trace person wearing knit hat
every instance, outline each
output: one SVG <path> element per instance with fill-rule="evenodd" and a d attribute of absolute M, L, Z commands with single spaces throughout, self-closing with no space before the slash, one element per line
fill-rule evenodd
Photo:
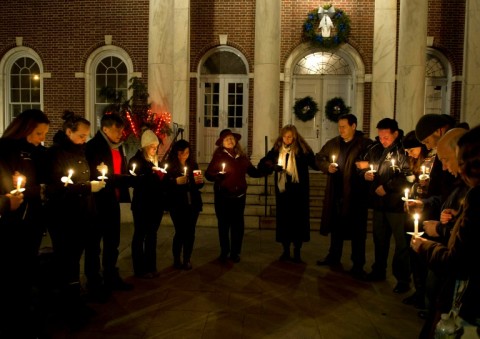
<path fill-rule="evenodd" d="M 421 161 L 424 158 L 428 152 L 428 151 L 424 144 L 423 144 L 417 139 L 415 131 L 411 130 L 413 131 L 408 132 L 402 140 L 402 142 L 403 146 L 409 157 L 413 158 L 418 159 L 421 154 L 423 154 Z"/>
<path fill-rule="evenodd" d="M 159 142 L 158 138 L 152 130 L 146 128 L 141 137 L 141 147 L 129 162 L 128 168 L 133 169 L 129 172 L 134 176 L 135 181 L 131 206 L 134 225 L 134 231 L 132 239 L 131 248 L 133 268 L 135 277 L 146 279 L 151 279 L 159 276 L 156 263 L 157 254 L 156 250 L 157 244 L 157 234 L 164 212 L 166 201 L 166 184 L 164 178 L 164 173 L 160 171 L 157 152 Z"/>
<path fill-rule="evenodd" d="M 159 141 L 158 138 L 152 130 L 148 129 L 144 131 L 141 137 L 141 147 L 144 148 L 151 145 L 159 145 Z"/>
<path fill-rule="evenodd" d="M 438 141 L 443 135 L 447 130 L 451 128 L 451 119 L 447 119 L 445 115 L 435 114 L 424 114 L 419 120 L 416 125 L 415 129 L 415 133 L 418 140 L 423 144 L 430 150 L 435 148 Z"/>

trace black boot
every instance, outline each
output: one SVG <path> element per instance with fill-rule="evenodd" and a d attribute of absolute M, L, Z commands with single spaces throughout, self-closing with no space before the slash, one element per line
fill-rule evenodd
<path fill-rule="evenodd" d="M 283 244 L 283 252 L 281 256 L 279 258 L 280 261 L 288 261 L 292 259 L 290 253 L 290 244 L 284 243 Z"/>
<path fill-rule="evenodd" d="M 300 251 L 300 247 L 295 247 L 294 250 L 294 255 L 293 262 L 301 264 L 305 262 L 301 259 Z"/>

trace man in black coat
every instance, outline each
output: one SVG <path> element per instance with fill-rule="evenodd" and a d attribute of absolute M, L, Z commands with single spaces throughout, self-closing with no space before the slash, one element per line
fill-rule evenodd
<path fill-rule="evenodd" d="M 85 251 L 85 272 L 87 279 L 87 286 L 91 297 L 104 302 L 112 290 L 131 290 L 134 286 L 123 281 L 116 266 L 119 253 L 120 235 L 120 202 L 131 202 L 128 190 L 130 183 L 130 177 L 127 173 L 127 161 L 121 141 L 124 127 L 124 121 L 118 114 L 110 113 L 103 116 L 101 120 L 101 128 L 87 144 L 86 149 L 86 155 L 89 163 L 92 180 L 97 180 L 98 175 L 102 175 L 106 171 L 107 183 L 104 189 L 95 194 L 96 217 Z M 101 243 L 103 239 L 103 254 L 102 258 L 103 278 L 100 274 L 101 267 L 100 262 Z"/>
<path fill-rule="evenodd" d="M 398 124 L 394 119 L 384 118 L 377 125 L 378 136 L 366 153 L 365 158 L 375 171 L 364 169 L 360 173 L 365 180 L 370 183 L 370 195 L 373 206 L 373 234 L 375 251 L 375 262 L 372 267 L 372 272 L 367 275 L 367 279 L 371 281 L 380 281 L 386 279 L 386 271 L 390 246 L 390 240 L 393 234 L 395 241 L 395 249 L 392 266 L 393 274 L 398 281 L 393 291 L 397 293 L 404 293 L 410 289 L 409 283 L 411 274 L 409 253 L 409 246 L 406 240 L 404 224 L 407 216 L 404 212 L 404 204 L 402 197 L 405 188 L 408 184 L 406 178 L 410 173 L 409 165 L 402 143 L 403 131 L 398 128 Z"/>
<path fill-rule="evenodd" d="M 316 155 L 316 163 L 323 173 L 327 174 L 327 181 L 321 219 L 320 232 L 323 236 L 331 233 L 329 253 L 325 259 L 317 261 L 317 266 L 328 265 L 333 266 L 340 265 L 344 240 L 351 239 L 352 251 L 351 258 L 353 265 L 351 272 L 353 276 L 360 279 L 364 277 L 365 251 L 366 234 L 368 210 L 367 199 L 363 196 L 366 188 L 366 183 L 358 176 L 357 169 L 358 162 L 372 141 L 361 132 L 356 130 L 357 124 L 357 117 L 352 114 L 346 114 L 339 117 L 338 124 L 339 136 L 328 141 Z"/>

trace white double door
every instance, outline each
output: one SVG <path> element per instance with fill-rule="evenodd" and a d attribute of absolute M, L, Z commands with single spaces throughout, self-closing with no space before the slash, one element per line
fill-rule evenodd
<path fill-rule="evenodd" d="M 338 135 L 338 131 L 337 124 L 327 119 L 325 115 L 325 106 L 328 101 L 335 97 L 341 97 L 347 106 L 351 106 L 352 96 L 352 85 L 351 76 L 331 75 L 303 75 L 296 76 L 293 82 L 294 86 L 292 106 L 294 105 L 296 99 L 301 99 L 307 96 L 311 96 L 317 104 L 319 110 L 313 119 L 305 122 L 296 118 L 293 112 L 292 122 L 300 133 L 312 148 L 314 152 L 318 152 L 325 143 L 330 139 Z"/>
<path fill-rule="evenodd" d="M 216 147 L 215 143 L 218 138 L 221 131 L 227 128 L 242 135 L 241 144 L 246 152 L 248 133 L 248 77 L 231 75 L 226 76 L 218 75 L 220 76 L 205 77 L 201 79 L 199 91 L 199 96 L 197 113 L 197 161 L 200 163 L 209 163 Z"/>

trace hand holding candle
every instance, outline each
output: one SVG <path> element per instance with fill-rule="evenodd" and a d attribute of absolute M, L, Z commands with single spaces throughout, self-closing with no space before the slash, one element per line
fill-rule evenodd
<path fill-rule="evenodd" d="M 334 155 L 332 155 L 332 163 L 331 164 L 336 167 L 338 167 L 338 164 L 334 161 L 336 160 L 336 156 Z"/>
<path fill-rule="evenodd" d="M 136 176 L 135 170 L 136 168 L 136 163 L 132 163 L 132 169 L 130 170 L 129 171 L 132 176 Z"/>
<path fill-rule="evenodd" d="M 21 194 L 21 193 L 25 191 L 25 188 L 22 188 L 22 182 L 23 184 L 25 180 L 26 181 L 25 177 L 18 172 L 15 172 L 15 174 L 13 177 L 15 182 L 15 176 L 16 178 L 16 189 L 15 189 L 10 192 L 10 194 L 15 195 Z"/>
<path fill-rule="evenodd" d="M 70 184 L 73 184 L 73 181 L 71 179 L 74 171 L 71 169 L 68 170 L 68 175 L 66 178 L 65 176 L 61 178 L 61 180 L 64 184 L 64 187 L 67 187 L 69 183 Z"/>
<path fill-rule="evenodd" d="M 422 173 L 419 177 L 419 180 L 424 181 L 428 179 L 429 179 L 429 175 L 427 174 L 426 173 L 426 166 L 422 165 L 421 167 Z"/>
<path fill-rule="evenodd" d="M 109 178 L 106 177 L 106 173 L 108 173 L 108 166 L 103 162 L 102 162 L 95 168 L 103 175 L 99 176 L 98 175 L 98 179 L 101 179 L 101 181 L 105 181 L 104 180 Z"/>
<path fill-rule="evenodd" d="M 419 232 L 418 226 L 420 217 L 418 213 L 415 213 L 414 216 L 414 231 L 412 232 L 407 232 L 407 234 L 409 234 L 413 236 L 414 237 L 419 237 L 423 235 L 425 233 L 423 232 Z"/>
<path fill-rule="evenodd" d="M 162 168 L 159 170 L 163 173 L 167 173 L 167 170 L 168 164 L 165 164 L 164 168 Z"/>

